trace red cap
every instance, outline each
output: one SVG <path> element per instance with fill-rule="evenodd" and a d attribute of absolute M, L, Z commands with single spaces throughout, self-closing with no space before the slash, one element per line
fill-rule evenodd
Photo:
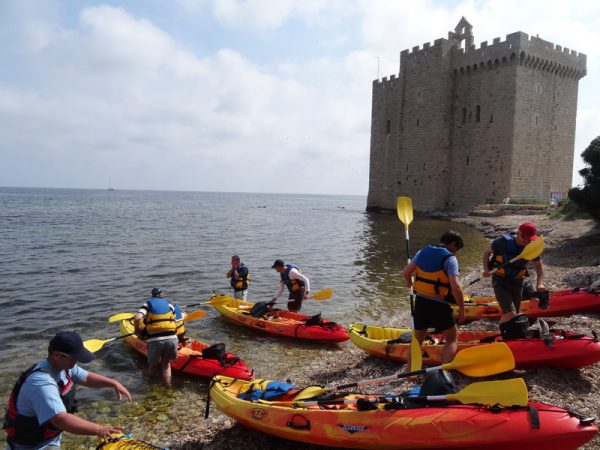
<path fill-rule="evenodd" d="M 536 240 L 538 237 L 537 233 L 538 231 L 536 226 L 531 222 L 523 222 L 519 227 L 518 229 L 523 238 L 532 241 Z"/>

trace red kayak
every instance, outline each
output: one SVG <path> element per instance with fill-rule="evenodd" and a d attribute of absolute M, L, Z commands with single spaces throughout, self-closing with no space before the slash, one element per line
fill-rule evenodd
<path fill-rule="evenodd" d="M 549 307 L 546 309 L 539 308 L 537 300 L 525 300 L 521 302 L 520 312 L 526 314 L 531 317 L 540 317 L 567 316 L 578 313 L 591 312 L 600 312 L 600 292 L 595 292 L 588 288 L 574 288 L 551 292 L 550 296 Z M 499 319 L 502 314 L 501 308 L 494 297 L 489 297 L 485 298 L 472 298 L 465 302 L 466 318 L 467 322 L 484 318 L 493 319 Z M 456 315 L 458 309 L 454 304 L 453 306 Z"/>
<path fill-rule="evenodd" d="M 267 333 L 305 340 L 311 340 L 331 342 L 342 342 L 348 340 L 348 334 L 344 327 L 334 322 L 318 318 L 314 324 L 310 321 L 317 316 L 310 316 L 275 308 L 269 309 L 267 313 L 255 318 L 250 312 L 255 303 L 236 299 L 226 295 L 213 295 L 208 303 L 210 304 L 225 317 L 239 324 Z"/>
<path fill-rule="evenodd" d="M 443 404 L 432 402 L 413 404 L 406 398 L 383 398 L 375 395 L 346 393 L 334 400 L 298 401 L 288 394 L 270 401 L 261 399 L 253 401 L 240 398 L 240 395 L 269 381 L 248 382 L 217 376 L 210 385 L 210 397 L 221 411 L 241 424 L 257 431 L 283 438 L 310 444 L 348 448 L 383 450 L 447 449 L 458 450 L 575 450 L 595 437 L 599 431 L 591 418 L 585 418 L 571 411 L 537 402 L 527 402 L 525 406 L 503 407 L 497 404 L 487 406 L 476 404 Z M 373 405 L 368 408 L 360 408 L 361 404 Z M 465 390 L 483 383 L 469 385 Z M 505 383 L 513 380 L 505 380 L 497 383 Z"/>
<path fill-rule="evenodd" d="M 525 338 L 508 340 L 504 341 L 498 331 L 460 331 L 458 335 L 458 350 L 483 345 L 494 342 L 504 342 L 508 345 L 514 356 L 516 368 L 521 369 L 544 367 L 579 368 L 594 364 L 600 361 L 600 343 L 597 336 L 592 337 L 561 330 L 551 330 L 549 344 L 538 338 Z M 352 342 L 360 348 L 373 355 L 387 359 L 405 362 L 410 344 L 411 330 L 407 329 L 371 326 L 359 324 L 351 324 L 349 328 L 349 335 Z M 431 334 L 426 337 L 422 347 L 424 364 L 437 366 L 441 364 L 442 349 L 444 345 L 442 334 Z"/>
<path fill-rule="evenodd" d="M 253 370 L 246 365 L 243 360 L 230 353 L 225 353 L 224 357 L 220 359 L 204 358 L 201 351 L 211 346 L 210 345 L 193 339 L 189 339 L 186 346 L 179 346 L 176 360 L 171 362 L 171 366 L 173 370 L 180 371 L 187 374 L 203 378 L 211 378 L 216 375 L 222 375 L 245 380 L 249 380 L 253 379 Z M 133 334 L 133 326 L 131 320 L 124 320 L 120 322 L 120 331 L 122 335 L 128 335 L 124 338 L 135 350 L 144 355 L 147 355 L 147 343 Z"/>

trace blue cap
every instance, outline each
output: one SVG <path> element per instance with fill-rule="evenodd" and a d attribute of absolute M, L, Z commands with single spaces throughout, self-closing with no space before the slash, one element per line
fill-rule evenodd
<path fill-rule="evenodd" d="M 95 359 L 95 355 L 84 347 L 82 339 L 78 333 L 70 331 L 64 331 L 56 334 L 51 340 L 49 344 L 49 350 L 61 352 L 67 354 L 78 362 L 83 363 L 87 363 Z"/>

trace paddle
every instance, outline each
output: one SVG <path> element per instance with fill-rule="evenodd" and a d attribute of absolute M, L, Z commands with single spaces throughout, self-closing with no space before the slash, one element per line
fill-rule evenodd
<path fill-rule="evenodd" d="M 316 291 L 306 299 L 316 300 L 319 301 L 323 301 L 331 299 L 334 292 L 332 288 L 327 288 L 327 289 Z M 210 304 L 212 305 L 221 303 L 232 300 L 233 298 L 227 295 L 217 295 L 213 293 L 209 301 L 203 302 L 203 304 Z M 194 304 L 189 306 L 195 306 Z"/>
<path fill-rule="evenodd" d="M 528 393 L 526 385 L 522 378 L 516 378 L 514 379 L 473 383 L 457 393 L 453 394 L 444 395 L 416 397 L 416 399 L 429 401 L 454 400 L 464 404 L 500 405 L 505 407 L 518 406 L 524 407 L 528 405 Z"/>
<path fill-rule="evenodd" d="M 91 352 L 94 353 L 98 351 L 106 344 L 115 340 L 116 340 L 131 336 L 136 333 L 131 333 L 117 337 L 111 338 L 106 340 L 96 339 L 92 339 L 84 341 L 83 344 L 86 349 Z"/>
<path fill-rule="evenodd" d="M 479 377 L 487 376 L 508 371 L 514 369 L 515 365 L 514 357 L 509 347 L 504 342 L 499 342 L 486 345 L 466 348 L 458 352 L 451 362 L 438 366 L 368 380 L 338 386 L 327 390 L 341 390 L 353 387 L 358 387 L 373 384 L 381 383 L 428 373 L 441 370 L 456 370 L 468 376 Z"/>
<path fill-rule="evenodd" d="M 543 236 L 539 236 L 536 240 L 532 241 L 524 247 L 523 251 L 517 256 L 509 261 L 504 263 L 490 271 L 489 272 L 490 275 L 496 272 L 496 271 L 521 259 L 530 260 L 534 259 L 540 256 L 544 249 L 544 240 Z M 469 286 L 474 284 L 482 278 L 478 278 L 469 283 Z"/>
<path fill-rule="evenodd" d="M 136 333 L 131 333 L 117 337 L 111 338 L 106 340 L 94 339 L 87 340 L 83 342 L 84 346 L 90 351 L 94 353 L 102 348 L 106 344 L 112 341 L 134 335 Z M 206 313 L 205 311 L 199 310 L 186 315 L 183 319 L 184 322 L 196 320 L 205 317 Z M 109 322 L 114 322 L 118 320 L 110 320 L 116 317 L 119 317 L 119 321 L 131 319 L 134 317 L 134 313 L 121 313 L 113 315 L 109 318 Z"/>
<path fill-rule="evenodd" d="M 108 321 L 112 323 L 113 322 L 119 322 L 125 320 L 133 319 L 135 315 L 134 313 L 119 313 L 109 317 Z M 199 310 L 186 315 L 183 319 L 183 321 L 191 321 L 199 319 L 205 317 L 207 311 Z"/>
<path fill-rule="evenodd" d="M 463 404 L 500 405 L 506 407 L 519 406 L 524 407 L 528 405 L 528 391 L 525 383 L 522 378 L 505 380 L 480 382 L 470 384 L 459 392 L 453 394 L 430 396 L 424 396 L 408 397 L 411 399 L 427 401 L 439 401 L 448 400 L 457 401 Z M 305 406 L 320 405 L 353 404 L 361 402 L 379 403 L 398 402 L 402 400 L 399 396 L 386 396 L 383 397 L 352 399 L 323 400 L 309 401 L 277 401 L 269 402 L 269 404 L 285 406 L 286 405 L 298 405 Z"/>
<path fill-rule="evenodd" d="M 391 375 L 370 380 L 366 380 L 328 388 L 322 388 L 318 386 L 312 386 L 305 389 L 301 392 L 297 399 L 306 398 L 310 398 L 330 392 L 373 384 L 388 382 L 441 370 L 449 370 L 454 369 L 466 375 L 476 377 L 481 377 L 493 375 L 511 370 L 515 368 L 515 362 L 514 357 L 509 347 L 504 342 L 499 342 L 469 348 L 459 351 L 451 362 L 442 365 L 409 372 Z"/>
<path fill-rule="evenodd" d="M 409 226 L 413 219 L 413 214 L 412 199 L 408 197 L 397 197 L 397 214 L 400 221 L 405 225 L 405 237 L 407 258 L 408 264 L 410 264 L 409 235 Z M 420 343 L 418 342 L 413 329 L 410 348 L 410 370 L 419 370 L 422 366 L 422 356 Z M 413 289 L 411 284 L 410 289 L 410 299 L 411 315 L 414 315 L 414 302 Z"/>

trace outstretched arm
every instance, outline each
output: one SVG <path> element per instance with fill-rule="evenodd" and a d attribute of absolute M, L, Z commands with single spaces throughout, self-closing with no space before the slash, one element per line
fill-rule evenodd
<path fill-rule="evenodd" d="M 96 435 L 101 438 L 108 440 L 112 434 L 123 433 L 124 429 L 120 426 L 104 425 L 100 425 L 69 413 L 63 412 L 53 417 L 50 421 L 52 425 L 60 429 L 74 434 L 83 435 Z"/>
<path fill-rule="evenodd" d="M 87 387 L 94 388 L 113 388 L 120 401 L 124 395 L 130 403 L 132 400 L 131 395 L 127 389 L 119 382 L 115 380 L 105 376 L 92 372 L 88 372 L 88 375 L 85 381 L 81 383 L 83 385 Z"/>

